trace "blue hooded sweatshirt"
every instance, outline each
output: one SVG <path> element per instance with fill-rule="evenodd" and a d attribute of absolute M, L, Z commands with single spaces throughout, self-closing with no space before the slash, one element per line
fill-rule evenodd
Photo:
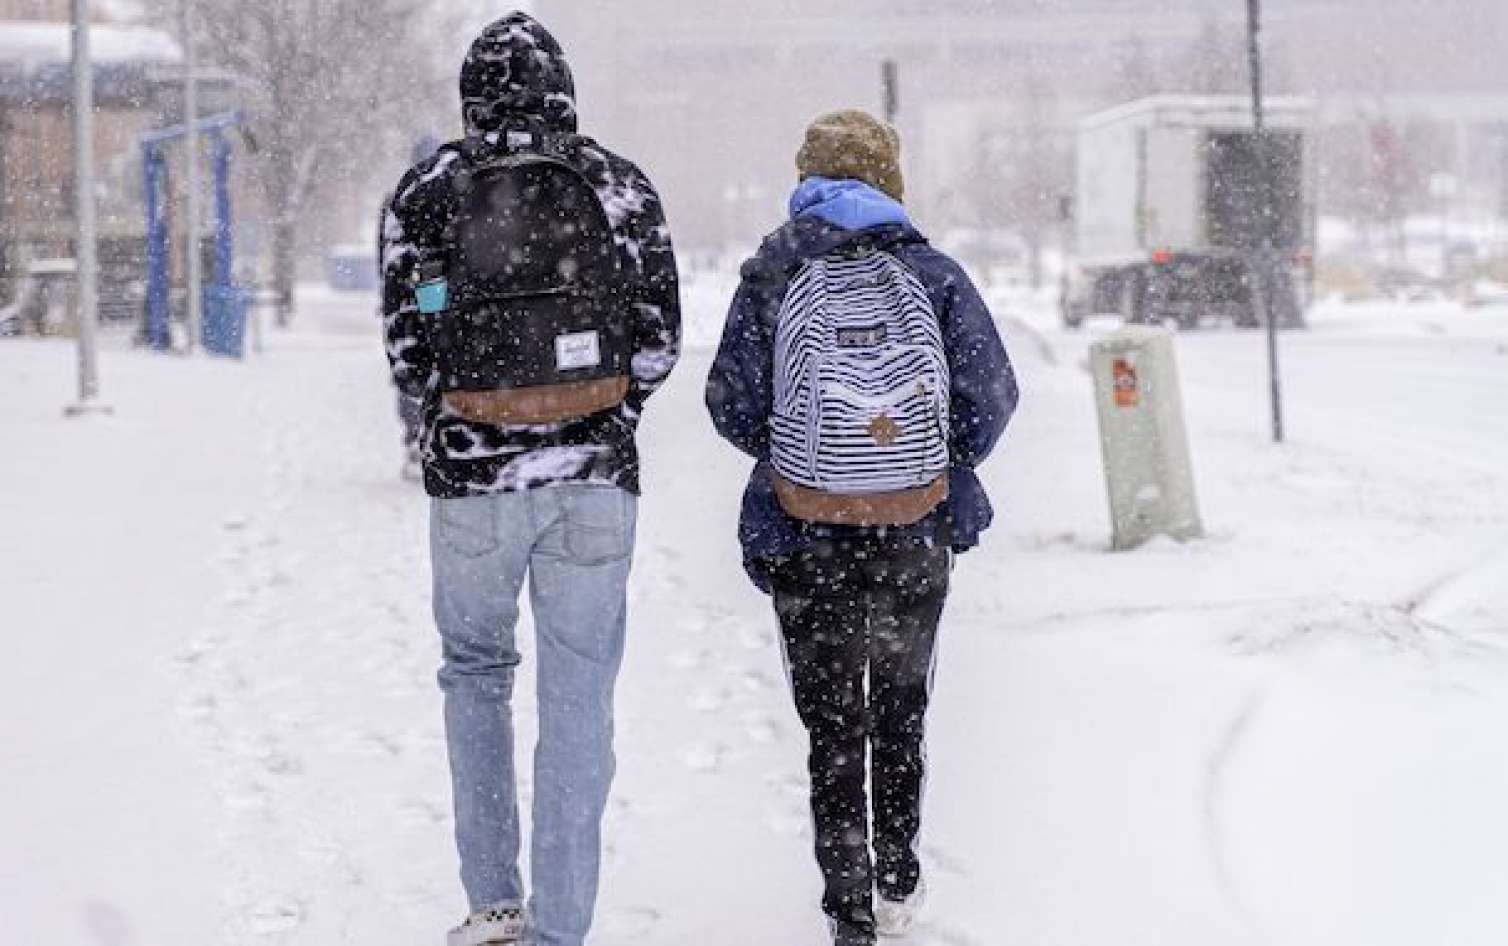
<path fill-rule="evenodd" d="M 790 215 L 793 219 L 808 216 L 823 220 L 844 230 L 857 231 L 888 225 L 911 226 L 911 222 L 903 206 L 882 192 L 863 182 L 852 180 L 836 180 L 815 176 L 803 180 L 789 200 Z"/>
<path fill-rule="evenodd" d="M 706 388 L 706 403 L 719 434 L 757 461 L 744 495 L 739 531 L 745 565 L 756 584 L 768 592 L 770 561 L 797 554 L 818 539 L 882 531 L 804 522 L 786 514 L 773 489 L 770 461 L 770 418 L 773 408 L 773 357 L 775 329 L 789 284 L 806 261 L 841 250 L 863 246 L 888 251 L 919 276 L 939 318 L 951 374 L 951 409 L 949 498 L 922 522 L 885 532 L 949 545 L 959 553 L 974 547 L 993 517 L 993 509 L 974 471 L 998 443 L 1018 402 L 1018 388 L 1009 358 L 986 305 L 958 263 L 931 247 L 913 226 L 903 206 L 864 182 L 813 177 L 802 182 L 790 199 L 791 220 L 767 238 L 756 255 L 745 264 Z"/>

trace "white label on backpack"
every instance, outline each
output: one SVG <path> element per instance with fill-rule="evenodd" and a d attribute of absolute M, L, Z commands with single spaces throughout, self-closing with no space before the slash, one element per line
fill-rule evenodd
<path fill-rule="evenodd" d="M 568 371 L 596 367 L 601 364 L 600 334 L 595 330 L 558 335 L 555 342 L 558 371 Z"/>
<path fill-rule="evenodd" d="M 888 337 L 888 327 L 883 324 L 860 328 L 840 328 L 836 330 L 835 341 L 838 348 L 869 348 L 884 345 Z"/>

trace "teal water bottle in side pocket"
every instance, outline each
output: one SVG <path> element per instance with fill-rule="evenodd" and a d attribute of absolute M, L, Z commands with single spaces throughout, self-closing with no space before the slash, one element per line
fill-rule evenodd
<path fill-rule="evenodd" d="M 434 315 L 445 311 L 449 304 L 449 291 L 445 260 L 437 258 L 430 258 L 421 262 L 418 269 L 415 290 L 416 299 L 420 313 L 427 315 Z"/>

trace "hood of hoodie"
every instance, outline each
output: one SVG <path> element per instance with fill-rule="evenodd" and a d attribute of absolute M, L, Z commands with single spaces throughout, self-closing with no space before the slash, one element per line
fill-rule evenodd
<path fill-rule="evenodd" d="M 791 196 L 789 208 L 792 219 L 816 217 L 844 230 L 866 230 L 889 225 L 911 226 L 911 222 L 903 205 L 869 184 L 855 180 L 836 180 L 813 175 L 802 181 Z"/>
<path fill-rule="evenodd" d="M 878 223 L 862 229 L 851 229 L 831 222 L 814 213 L 804 213 L 796 216 L 767 237 L 753 257 L 744 264 L 741 271 L 743 278 L 760 283 L 772 283 L 782 287 L 806 261 L 833 253 L 849 251 L 861 246 L 893 250 L 907 244 L 927 244 L 926 239 L 907 221 Z"/>
<path fill-rule="evenodd" d="M 512 127 L 530 127 L 559 132 L 576 132 L 577 120 L 574 80 L 560 44 L 535 18 L 516 11 L 489 25 L 471 45 L 460 73 L 460 92 L 465 130 L 468 137 Z"/>

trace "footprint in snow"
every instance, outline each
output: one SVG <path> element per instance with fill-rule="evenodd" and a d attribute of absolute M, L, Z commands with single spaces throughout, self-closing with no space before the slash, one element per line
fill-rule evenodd
<path fill-rule="evenodd" d="M 223 646 L 224 640 L 219 634 L 205 634 L 197 639 L 172 656 L 171 661 L 181 669 L 196 669 L 203 668 L 213 672 L 223 668 L 223 661 L 214 658 L 214 653 Z"/>
<path fill-rule="evenodd" d="M 418 619 L 410 607 L 396 602 L 388 602 L 383 607 L 387 618 L 401 624 L 407 624 Z"/>
<path fill-rule="evenodd" d="M 745 624 L 738 631 L 738 641 L 745 650 L 763 650 L 773 645 L 774 639 L 772 632 L 763 626 L 751 624 Z"/>
<path fill-rule="evenodd" d="M 708 774 L 716 772 L 722 764 L 724 751 L 721 746 L 710 743 L 697 743 L 683 749 L 680 755 L 681 762 L 690 770 L 697 773 Z"/>
<path fill-rule="evenodd" d="M 694 691 L 687 701 L 688 706 L 693 710 L 704 713 L 713 713 L 723 708 L 728 700 L 728 692 L 720 688 L 704 687 Z"/>
<path fill-rule="evenodd" d="M 661 921 L 663 915 L 656 909 L 645 907 L 631 907 L 608 911 L 602 919 L 603 932 L 609 935 L 620 937 L 638 937 L 650 934 Z"/>
<path fill-rule="evenodd" d="M 81 904 L 80 911 L 81 919 L 96 943 L 100 946 L 132 946 L 138 941 L 129 914 L 111 902 L 100 900 L 88 900 Z"/>
<path fill-rule="evenodd" d="M 774 719 L 764 714 L 755 713 L 745 717 L 743 722 L 745 733 L 752 742 L 759 744 L 770 744 L 777 741 L 781 732 L 781 727 Z"/>
<path fill-rule="evenodd" d="M 762 671 L 750 670 L 739 674 L 739 681 L 743 689 L 751 693 L 762 693 L 773 689 L 775 685 L 774 680 L 770 675 Z"/>
<path fill-rule="evenodd" d="M 672 668 L 682 671 L 690 671 L 700 669 L 705 666 L 710 655 L 708 651 L 704 649 L 698 650 L 680 650 L 673 653 L 666 660 Z"/>
<path fill-rule="evenodd" d="M 223 801 L 226 808 L 239 815 L 245 816 L 266 815 L 270 809 L 270 795 L 264 786 L 254 782 L 245 784 L 224 794 Z"/>
<path fill-rule="evenodd" d="M 911 935 L 900 942 L 915 946 L 981 946 L 983 941 L 968 931 L 957 928 L 923 921 L 919 923 Z"/>
<path fill-rule="evenodd" d="M 270 936 L 288 932 L 300 926 L 304 919 L 304 908 L 299 901 L 288 899 L 276 899 L 261 902 L 252 906 L 247 912 L 245 918 L 248 929 L 254 934 L 261 936 Z"/>
<path fill-rule="evenodd" d="M 404 754 L 404 748 L 400 740 L 384 733 L 376 732 L 367 732 L 358 734 L 348 740 L 347 744 L 350 750 L 357 754 L 371 757 L 396 758 Z"/>
<path fill-rule="evenodd" d="M 682 617 L 677 621 L 679 629 L 689 634 L 699 636 L 711 630 L 714 624 L 713 618 L 704 613 L 693 613 Z"/>
<path fill-rule="evenodd" d="M 289 777 L 299 775 L 304 771 L 304 764 L 300 758 L 286 751 L 274 740 L 265 738 L 254 742 L 244 743 L 233 748 L 234 754 L 255 763 L 266 774 L 279 777 Z"/>
<path fill-rule="evenodd" d="M 660 593 L 667 593 L 678 596 L 690 585 L 684 575 L 680 573 L 678 565 L 672 564 L 661 568 L 653 580 L 654 584 L 658 586 Z"/>
<path fill-rule="evenodd" d="M 193 694 L 180 706 L 178 713 L 182 718 L 195 722 L 207 722 L 212 720 L 217 714 L 219 707 L 218 701 L 214 695 L 210 693 Z"/>
<path fill-rule="evenodd" d="M 803 837 L 812 831 L 811 816 L 807 809 L 789 804 L 783 803 L 765 809 L 764 822 L 768 830 L 778 837 L 788 838 Z"/>
<path fill-rule="evenodd" d="M 444 806 L 436 801 L 416 798 L 403 801 L 397 807 L 397 815 L 404 823 L 417 828 L 427 828 L 445 821 L 447 817 L 447 812 Z"/>
<path fill-rule="evenodd" d="M 808 781 L 804 778 L 793 775 L 770 775 L 765 780 L 766 788 L 772 796 L 765 808 L 764 821 L 766 826 L 773 834 L 783 837 L 799 837 L 809 835 L 812 830 Z"/>
<path fill-rule="evenodd" d="M 969 875 L 969 869 L 963 861 L 952 854 L 938 847 L 928 844 L 923 844 L 921 848 L 921 857 L 929 866 L 942 873 L 960 877 Z"/>
<path fill-rule="evenodd" d="M 809 792 L 809 783 L 807 778 L 795 775 L 783 775 L 775 774 L 767 777 L 765 781 L 766 786 L 775 796 L 783 798 L 805 800 Z"/>

